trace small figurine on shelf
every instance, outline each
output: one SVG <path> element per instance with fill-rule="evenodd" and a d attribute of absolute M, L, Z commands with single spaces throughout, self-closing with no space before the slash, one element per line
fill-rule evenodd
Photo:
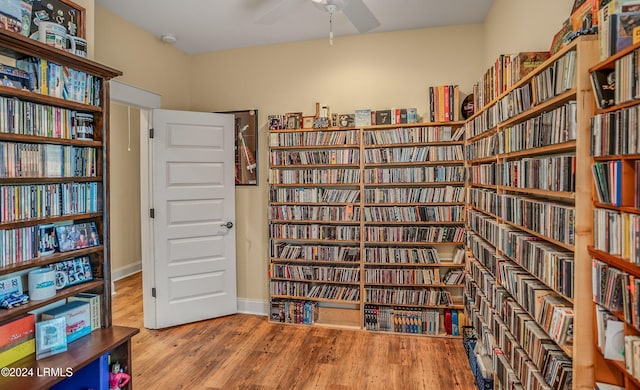
<path fill-rule="evenodd" d="M 109 390 L 120 390 L 124 385 L 125 387 L 130 380 L 130 375 L 124 373 L 120 366 L 119 362 L 115 362 L 112 366 L 111 371 L 109 375 Z"/>

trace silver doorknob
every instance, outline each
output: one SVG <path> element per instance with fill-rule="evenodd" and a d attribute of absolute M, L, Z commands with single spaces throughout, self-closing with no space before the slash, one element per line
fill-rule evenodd
<path fill-rule="evenodd" d="M 225 227 L 229 229 L 231 229 L 233 227 L 233 223 L 230 221 L 228 222 L 224 223 L 226 224 L 222 224 L 219 226 Z"/>

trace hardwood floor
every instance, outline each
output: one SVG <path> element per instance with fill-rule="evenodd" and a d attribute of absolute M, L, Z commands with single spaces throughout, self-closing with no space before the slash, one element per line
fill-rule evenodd
<path fill-rule="evenodd" d="M 116 294 L 113 298 L 113 324 L 118 325 L 139 327 L 142 331 L 132 339 L 134 389 L 141 389 L 351 389 L 445 389 L 472 390 L 476 388 L 466 358 L 461 340 L 405 335 L 398 335 L 351 330 L 269 323 L 265 317 L 241 314 L 160 330 L 143 329 L 141 285 L 141 273 L 116 282 Z"/>

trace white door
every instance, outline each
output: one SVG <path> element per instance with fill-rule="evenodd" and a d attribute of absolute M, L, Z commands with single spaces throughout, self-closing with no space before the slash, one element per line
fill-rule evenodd
<path fill-rule="evenodd" d="M 153 110 L 153 136 L 150 157 L 152 174 L 150 178 L 152 191 L 150 202 L 153 209 L 152 228 L 154 286 L 145 286 L 144 296 L 152 301 L 154 316 L 145 315 L 145 327 L 156 329 L 237 313 L 236 287 L 235 222 L 234 115 L 162 110 Z"/>

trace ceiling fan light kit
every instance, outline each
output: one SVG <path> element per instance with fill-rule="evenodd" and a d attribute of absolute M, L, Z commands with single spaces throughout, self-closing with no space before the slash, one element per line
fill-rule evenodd
<path fill-rule="evenodd" d="M 162 42 L 170 44 L 173 44 L 177 42 L 177 38 L 172 34 L 162 34 L 160 38 Z"/>

